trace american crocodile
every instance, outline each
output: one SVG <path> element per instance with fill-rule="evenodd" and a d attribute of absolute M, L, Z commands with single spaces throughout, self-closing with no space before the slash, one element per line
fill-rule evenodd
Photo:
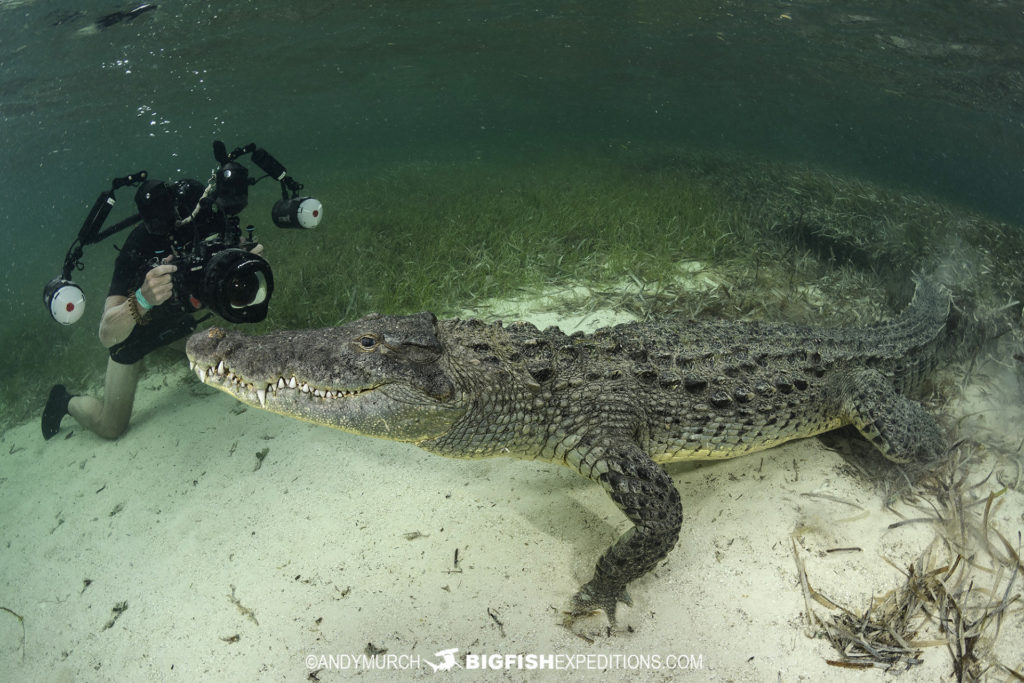
<path fill-rule="evenodd" d="M 506 456 L 560 462 L 600 484 L 633 524 L 599 559 L 592 578 L 573 596 L 566 622 L 602 610 L 614 626 L 617 601 L 630 602 L 626 585 L 650 571 L 676 544 L 682 521 L 681 497 L 661 464 L 690 459 L 730 458 L 852 424 L 890 461 L 907 461 L 941 452 L 946 441 L 935 419 L 903 393 L 912 390 L 935 364 L 935 349 L 949 313 L 949 295 L 937 285 L 921 279 L 909 308 L 895 320 L 858 328 L 812 328 L 783 323 L 681 320 L 617 325 L 588 334 L 567 335 L 556 327 L 541 330 L 526 322 L 485 324 L 476 320 L 439 320 L 429 312 L 406 316 L 371 315 L 338 327 L 250 336 L 213 327 L 193 335 L 187 346 L 190 362 L 202 381 L 266 410 L 365 435 L 414 443 L 432 453 L 455 458 Z"/>

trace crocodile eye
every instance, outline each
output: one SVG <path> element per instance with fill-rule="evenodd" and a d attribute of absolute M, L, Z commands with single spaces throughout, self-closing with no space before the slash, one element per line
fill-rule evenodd
<path fill-rule="evenodd" d="M 359 337 L 356 341 L 362 351 L 373 351 L 379 341 L 377 336 L 367 334 Z"/>

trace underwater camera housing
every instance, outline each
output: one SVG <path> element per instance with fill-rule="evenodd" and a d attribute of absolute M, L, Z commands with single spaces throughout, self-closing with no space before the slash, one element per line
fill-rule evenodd
<path fill-rule="evenodd" d="M 237 215 L 248 205 L 248 187 L 267 176 L 281 183 L 282 198 L 274 204 L 271 220 L 279 228 L 316 228 L 322 220 L 322 204 L 313 197 L 299 195 L 304 186 L 288 175 L 283 165 L 267 152 L 251 143 L 228 153 L 224 143 L 216 140 L 213 144 L 214 156 L 219 164 L 204 191 L 200 182 L 182 180 L 175 184 L 179 200 L 188 197 L 184 211 L 177 210 L 172 239 L 173 259 L 165 262 L 177 265 L 177 271 L 171 276 L 175 294 L 170 301 L 190 312 L 206 306 L 229 322 L 258 322 L 265 319 L 274 285 L 272 269 L 265 259 L 248 251 L 254 244 L 250 225 L 243 241 Z M 85 310 L 85 293 L 72 279 L 72 272 L 84 268 L 81 262 L 84 246 L 99 242 L 116 233 L 150 220 L 143 210 L 103 230 L 103 226 L 115 203 L 114 192 L 124 186 L 162 185 L 151 181 L 147 184 L 148 172 L 140 172 L 113 180 L 110 189 L 100 194 L 86 218 L 68 252 L 60 275 L 46 284 L 43 294 L 44 303 L 55 321 L 68 326 L 80 320 Z M 235 160 L 246 154 L 267 175 L 254 180 L 249 177 L 248 169 Z M 201 239 L 198 223 L 210 220 L 213 215 L 220 230 Z M 194 228 L 191 241 L 180 237 L 189 233 L 189 226 Z"/>
<path fill-rule="evenodd" d="M 236 224 L 233 228 L 195 243 L 190 251 L 167 262 L 178 267 L 172 275 L 173 293 L 172 300 L 186 312 L 193 312 L 205 306 L 230 323 L 260 322 L 265 319 L 274 286 L 273 274 L 269 263 L 259 255 L 253 254 L 244 248 Z M 154 258 L 147 266 L 147 270 L 163 263 L 159 258 Z"/>

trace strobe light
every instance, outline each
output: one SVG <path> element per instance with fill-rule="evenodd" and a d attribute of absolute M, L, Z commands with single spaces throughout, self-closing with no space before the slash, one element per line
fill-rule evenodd
<path fill-rule="evenodd" d="M 318 226 L 322 219 L 322 205 L 320 201 L 311 197 L 295 197 L 278 200 L 272 208 L 272 219 L 275 225 L 280 228 L 291 228 L 312 229 Z"/>
<path fill-rule="evenodd" d="M 44 289 L 44 302 L 54 320 L 64 325 L 70 325 L 78 321 L 85 312 L 85 296 L 80 287 L 73 282 L 60 276 L 50 281 Z"/>

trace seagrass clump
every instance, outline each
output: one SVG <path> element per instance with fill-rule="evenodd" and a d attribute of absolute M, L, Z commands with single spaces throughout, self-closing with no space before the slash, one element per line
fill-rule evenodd
<path fill-rule="evenodd" d="M 995 527 L 992 518 L 1008 488 L 985 492 L 991 475 L 972 483 L 970 474 L 979 456 L 969 444 L 961 444 L 919 489 L 917 503 L 926 516 L 907 518 L 889 527 L 928 523 L 937 531 L 932 542 L 905 570 L 899 567 L 904 579 L 901 585 L 877 597 L 863 610 L 852 610 L 828 598 L 812 587 L 794 539 L 793 549 L 805 601 L 807 619 L 811 634 L 825 638 L 840 656 L 826 660 L 832 667 L 906 669 L 922 663 L 925 649 L 939 647 L 947 649 L 956 681 L 978 681 L 992 671 L 1017 680 L 1024 680 L 1024 672 L 1000 661 L 995 646 L 1007 614 L 1021 612 L 1020 576 L 1024 568 L 1020 557 L 1021 539 L 1019 531 L 1014 545 Z M 811 603 L 826 607 L 829 613 L 819 616 Z"/>

